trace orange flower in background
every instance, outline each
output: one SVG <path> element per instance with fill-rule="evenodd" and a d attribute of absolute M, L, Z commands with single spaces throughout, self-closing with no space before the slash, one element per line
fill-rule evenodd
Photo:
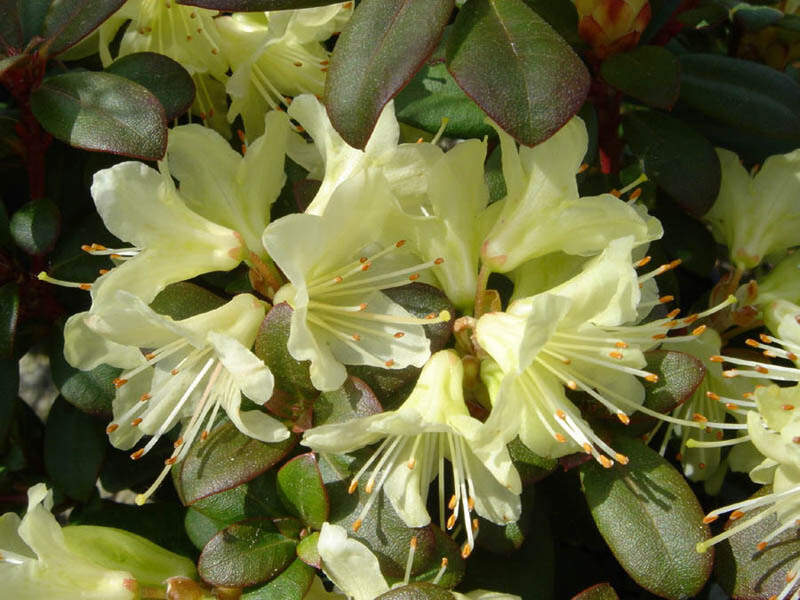
<path fill-rule="evenodd" d="M 580 35 L 592 48 L 597 58 L 604 59 L 611 55 L 628 50 L 636 46 L 642 33 L 651 19 L 651 8 L 648 0 L 573 0 L 579 16 L 578 30 Z"/>

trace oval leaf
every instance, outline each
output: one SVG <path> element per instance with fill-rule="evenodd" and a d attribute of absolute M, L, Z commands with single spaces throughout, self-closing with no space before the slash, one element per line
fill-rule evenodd
<path fill-rule="evenodd" d="M 27 203 L 14 213 L 10 221 L 10 230 L 12 237 L 17 245 L 30 255 L 41 255 L 47 253 L 55 245 L 60 229 L 60 212 L 55 203 L 48 199 L 42 198 Z"/>
<path fill-rule="evenodd" d="M 315 456 L 312 452 L 293 458 L 280 468 L 277 474 L 278 492 L 283 502 L 292 514 L 298 517 L 307 525 L 315 529 L 321 529 L 323 523 L 328 520 L 329 510 L 329 501 L 327 492 L 324 487 Z"/>
<path fill-rule="evenodd" d="M 800 542 L 794 527 L 775 537 L 762 552 L 757 549 L 757 544 L 778 528 L 777 517 L 773 514 L 758 523 L 739 532 L 718 545 L 715 568 L 715 577 L 732 598 L 754 600 L 767 600 L 780 594 L 786 583 L 786 573 L 800 557 Z M 747 511 L 748 519 L 753 518 L 772 507 L 769 505 Z M 771 491 L 771 487 L 764 487 L 754 497 L 759 496 Z M 725 530 L 735 522 L 727 521 Z"/>
<path fill-rule="evenodd" d="M 211 584 L 232 587 L 245 587 L 271 580 L 296 559 L 295 542 L 281 534 L 269 519 L 254 519 L 235 524 L 225 528 L 210 540 L 201 553 L 198 563 L 198 571 L 203 580 Z"/>
<path fill-rule="evenodd" d="M 522 144 L 535 145 L 547 139 L 577 113 L 587 96 L 590 80 L 588 72 L 581 60 L 551 26 L 520 0 L 469 0 L 460 11 L 447 44 L 447 66 L 459 86 L 496 122 Z"/>
<path fill-rule="evenodd" d="M 606 583 L 601 583 L 586 589 L 573 597 L 572 600 L 619 600 L 619 597 L 611 585 Z"/>
<path fill-rule="evenodd" d="M 240 598 L 244 600 L 300 600 L 304 598 L 312 584 L 315 574 L 315 570 L 297 558 L 294 562 L 270 582 L 258 588 L 247 592 Z"/>
<path fill-rule="evenodd" d="M 103 423 L 73 407 L 62 398 L 58 398 L 49 412 L 45 430 L 44 451 L 45 466 L 50 477 L 68 496 L 86 502 L 95 490 L 95 484 L 106 452 L 107 442 Z"/>
<path fill-rule="evenodd" d="M 326 105 L 332 124 L 349 145 L 359 148 L 364 148 L 383 108 L 413 76 L 436 47 L 454 6 L 454 0 L 427 0 L 423 2 L 412 0 L 363 0 L 338 39 L 332 57 L 325 90 Z"/>
<path fill-rule="evenodd" d="M 668 109 L 677 101 L 680 89 L 680 63 L 672 53 L 660 46 L 640 46 L 629 52 L 613 55 L 602 63 L 600 71 L 604 80 L 615 88 L 634 98 L 654 107 Z"/>
<path fill-rule="evenodd" d="M 250 518 L 263 517 L 284 517 L 288 513 L 279 499 L 276 482 L 276 475 L 274 471 L 269 471 L 252 480 L 232 489 L 210 495 L 192 504 L 192 509 L 225 526 Z"/>
<path fill-rule="evenodd" d="M 695 549 L 696 544 L 709 538 L 709 527 L 703 523 L 703 511 L 683 476 L 658 454 L 637 440 L 626 438 L 614 439 L 612 446 L 629 457 L 630 463 L 626 466 L 616 464 L 612 469 L 605 469 L 593 461 L 581 467 L 582 486 L 591 512 L 600 532 L 621 565 L 638 584 L 662 597 L 676 600 L 693 596 L 701 590 L 710 575 L 713 559 L 712 553 L 698 554 Z"/>
<path fill-rule="evenodd" d="M 342 0 L 178 0 L 178 4 L 195 6 L 223 11 L 248 12 L 306 8 L 313 7 L 324 6 L 338 3 Z"/>
<path fill-rule="evenodd" d="M 281 460 L 296 444 L 297 439 L 294 435 L 284 441 L 276 443 L 264 443 L 241 434 L 232 423 L 224 423 L 212 431 L 205 442 L 193 444 L 186 457 L 173 472 L 176 488 L 184 504 L 188 506 L 207 496 L 235 487 L 256 477 Z"/>
<path fill-rule="evenodd" d="M 142 52 L 127 55 L 118 59 L 106 68 L 106 72 L 123 77 L 140 84 L 152 92 L 161 103 L 164 108 L 167 121 L 172 120 L 182 115 L 193 102 L 195 94 L 195 85 L 190 75 L 179 63 L 164 55 L 151 52 Z"/>
<path fill-rule="evenodd" d="M 414 583 L 393 589 L 377 597 L 375 600 L 453 600 L 453 596 L 448 590 L 431 583 L 422 582 L 420 583 Z"/>
<path fill-rule="evenodd" d="M 677 119 L 654 111 L 638 111 L 627 114 L 624 120 L 624 136 L 634 153 L 643 160 L 645 172 L 683 208 L 696 216 L 701 216 L 709 210 L 719 192 L 721 177 L 721 169 L 718 157 L 712 144 L 704 137 Z"/>
<path fill-rule="evenodd" d="M 317 568 L 321 568 L 321 558 L 319 554 L 317 546 L 319 538 L 319 532 L 313 532 L 312 534 L 302 539 L 297 546 L 297 554 L 300 560 L 301 560 L 308 565 Z"/>
<path fill-rule="evenodd" d="M 800 146 L 800 84 L 788 76 L 767 66 L 750 61 L 712 54 L 689 54 L 679 57 L 682 67 L 681 102 L 702 113 L 736 129 L 740 129 L 772 139 L 786 141 Z"/>
<path fill-rule="evenodd" d="M 31 106 L 33 113 L 44 129 L 57 138 L 79 148 L 107 152 L 149 160 L 156 160 L 162 158 L 166 149 L 167 133 L 165 112 L 157 98 L 143 86 L 116 75 L 94 72 L 68 72 L 47 79 L 31 96 Z"/>

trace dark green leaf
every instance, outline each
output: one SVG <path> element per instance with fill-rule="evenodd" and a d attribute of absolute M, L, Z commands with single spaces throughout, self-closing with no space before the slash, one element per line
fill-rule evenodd
<path fill-rule="evenodd" d="M 695 549 L 696 544 L 709 538 L 709 528 L 703 522 L 703 511 L 683 476 L 658 454 L 637 440 L 619 437 L 612 442 L 616 450 L 625 454 L 630 460 L 628 465 L 616 464 L 612 469 L 605 469 L 592 460 L 581 467 L 581 478 L 584 492 L 593 517 L 601 533 L 619 562 L 639 585 L 662 597 L 675 600 L 692 597 L 702 589 L 710 574 L 713 560 L 712 553 L 698 554 Z"/>
<path fill-rule="evenodd" d="M 10 230 L 12 237 L 17 245 L 31 255 L 39 255 L 47 253 L 54 245 L 60 229 L 60 212 L 58 208 L 52 201 L 42 198 L 27 203 L 14 213 L 10 221 Z"/>
<path fill-rule="evenodd" d="M 454 0 L 429 0 L 422 2 L 411 0 L 363 0 L 336 43 L 326 83 L 325 97 L 329 116 L 334 127 L 351 146 L 364 148 L 384 106 L 413 76 L 436 47 L 454 6 Z"/>
<path fill-rule="evenodd" d="M 757 31 L 775 23 L 783 18 L 784 14 L 781 10 L 766 6 L 754 6 L 742 5 L 731 13 L 735 24 L 746 31 Z"/>
<path fill-rule="evenodd" d="M 62 398 L 58 398 L 52 407 L 48 416 L 45 430 L 44 451 L 45 466 L 49 476 L 67 495 L 78 500 L 88 500 L 95 489 L 95 483 L 105 455 L 107 442 L 103 423 L 73 407 Z"/>
<path fill-rule="evenodd" d="M 317 546 L 319 538 L 319 532 L 314 532 L 301 540 L 297 547 L 298 558 L 308 565 L 317 568 L 321 568 L 321 559 L 318 552 Z"/>
<path fill-rule="evenodd" d="M 323 6 L 338 3 L 342 0 L 178 0 L 179 4 L 196 6 L 204 8 L 214 9 L 224 11 L 247 12 L 307 8 L 312 7 Z"/>
<path fill-rule="evenodd" d="M 429 132 L 437 132 L 441 126 L 444 118 L 448 119 L 443 135 L 458 138 L 479 137 L 494 134 L 494 130 L 486 122 L 486 115 L 480 107 L 462 91 L 445 67 L 443 54 L 438 57 L 438 51 L 401 91 L 395 99 L 395 109 L 398 120 Z"/>
<path fill-rule="evenodd" d="M 312 398 L 318 394 L 311 382 L 309 372 L 309 361 L 300 362 L 294 359 L 288 352 L 287 345 L 291 323 L 292 308 L 286 303 L 281 303 L 274 306 L 267 314 L 260 328 L 254 343 L 254 352 L 271 370 L 275 379 L 275 387 L 295 396 Z"/>
<path fill-rule="evenodd" d="M 19 386 L 19 366 L 17 361 L 13 359 L 0 359 L 0 448 L 2 448 L 11 427 Z"/>
<path fill-rule="evenodd" d="M 250 590 L 242 595 L 242 600 L 301 600 L 311 587 L 315 574 L 314 569 L 310 567 L 299 559 L 295 559 L 286 569 L 268 583 L 256 589 Z"/>
<path fill-rule="evenodd" d="M 762 64 L 719 55 L 705 54 L 688 54 L 680 57 L 682 76 L 680 100 L 686 105 L 726 125 L 774 140 L 800 145 L 800 84 L 788 76 Z"/>
<path fill-rule="evenodd" d="M 142 85 L 116 75 L 96 72 L 70 72 L 54 76 L 46 80 L 31 96 L 31 109 L 43 128 L 55 137 L 76 147 L 151 160 L 160 159 L 164 155 L 167 139 L 166 119 L 164 109 L 156 97 Z"/>
<path fill-rule="evenodd" d="M 73 367 L 66 362 L 63 355 L 63 332 L 59 329 L 54 332 L 49 353 L 52 376 L 54 383 L 59 390 L 62 396 L 72 404 L 85 412 L 96 415 L 110 416 L 112 403 L 117 391 L 112 382 L 120 373 L 120 369 L 103 364 L 89 371 L 82 371 Z"/>
<path fill-rule="evenodd" d="M 223 423 L 211 432 L 205 442 L 193 444 L 186 457 L 173 472 L 176 488 L 184 504 L 191 505 L 201 499 L 213 494 L 230 489 L 253 479 L 281 460 L 297 442 L 295 435 L 282 442 L 274 443 L 265 443 L 248 437 L 240 432 L 230 423 Z"/>
<path fill-rule="evenodd" d="M 192 543 L 198 550 L 202 550 L 209 541 L 220 531 L 230 523 L 221 522 L 211 518 L 196 510 L 192 507 L 189 507 L 186 512 L 184 520 L 184 525 L 186 533 Z"/>
<path fill-rule="evenodd" d="M 561 0 L 524 0 L 526 4 L 553 27 L 558 33 L 562 37 L 573 47 L 584 45 L 583 41 L 579 36 L 577 27 L 579 19 L 575 5 L 571 2 L 564 2 Z"/>
<path fill-rule="evenodd" d="M 648 25 L 640 39 L 640 44 L 647 44 L 673 17 L 683 0 L 650 0 L 652 16 Z"/>
<path fill-rule="evenodd" d="M 630 145 L 633 152 L 643 160 L 645 172 L 680 205 L 686 210 L 697 216 L 703 215 L 712 205 L 719 191 L 721 176 L 720 164 L 714 148 L 708 140 L 677 119 L 654 111 L 640 111 L 627 114 L 623 122 L 625 139 Z"/>
<path fill-rule="evenodd" d="M 580 59 L 550 25 L 535 13 L 521 0 L 469 0 L 459 12 L 447 46 L 447 60 L 448 68 L 461 88 L 494 120 L 522 144 L 535 145 L 550 137 L 579 110 L 587 95 L 590 81 L 588 72 Z"/>
<path fill-rule="evenodd" d="M 431 583 L 423 582 L 419 583 L 413 583 L 397 588 L 391 590 L 377 597 L 375 600 L 453 600 L 453 596 L 448 590 Z"/>
<path fill-rule="evenodd" d="M 331 392 L 323 392 L 315 402 L 313 407 L 314 413 L 314 425 L 328 424 L 345 422 L 355 418 L 360 418 L 381 412 L 382 408 L 377 398 L 370 387 L 360 379 L 350 376 L 339 389 Z"/>
<path fill-rule="evenodd" d="M 529 449 L 517 437 L 508 444 L 508 450 L 524 484 L 527 485 L 540 480 L 556 469 L 559 460 L 550 458 L 542 457 L 534 453 Z"/>
<path fill-rule="evenodd" d="M 195 284 L 185 281 L 169 285 L 157 295 L 150 305 L 152 309 L 161 314 L 166 315 L 176 320 L 180 320 L 221 307 L 227 300 Z"/>
<path fill-rule="evenodd" d="M 199 500 L 192 505 L 192 509 L 197 511 L 209 518 L 226 526 L 249 518 L 260 517 L 279 517 L 286 516 L 287 512 L 279 498 L 276 481 L 276 475 L 274 471 L 269 471 L 248 482 L 231 489 L 216 493 Z"/>
<path fill-rule="evenodd" d="M 315 455 L 311 452 L 293 458 L 281 467 L 277 475 L 278 492 L 282 500 L 291 513 L 299 518 L 308 526 L 315 529 L 321 529 L 323 523 L 328 520 L 329 510 L 329 499 L 321 478 Z"/>
<path fill-rule="evenodd" d="M 182 115 L 189 107 L 194 100 L 195 92 L 195 85 L 190 75 L 179 63 L 164 55 L 151 52 L 141 52 L 124 56 L 118 59 L 106 68 L 106 72 L 121 76 L 140 84 L 152 92 L 161 103 L 165 111 L 166 119 L 170 121 Z"/>
<path fill-rule="evenodd" d="M 19 317 L 19 285 L 13 282 L 9 282 L 0 287 L 0 358 L 6 358 L 10 359 L 14 353 L 14 345 Z M 16 389 L 13 396 L 16 397 Z"/>
<path fill-rule="evenodd" d="M 573 597 L 572 600 L 619 600 L 619 597 L 612 586 L 607 583 L 601 583 L 588 588 Z"/>
<path fill-rule="evenodd" d="M 790 529 L 774 538 L 762 552 L 755 546 L 779 526 L 777 517 L 773 514 L 756 524 L 741 531 L 716 546 L 717 551 L 715 569 L 716 578 L 731 598 L 753 600 L 767 600 L 778 595 L 786 584 L 786 574 L 800 556 L 800 542 L 794 529 Z M 747 519 L 753 518 L 771 507 L 769 505 L 747 511 Z M 770 486 L 761 489 L 754 497 L 760 496 L 772 491 Z M 725 529 L 742 522 L 727 521 Z"/>
<path fill-rule="evenodd" d="M 680 63 L 672 53 L 660 46 L 640 46 L 626 53 L 615 54 L 603 62 L 600 69 L 603 79 L 612 86 L 628 95 L 654 107 L 665 109 L 670 109 L 678 99 L 680 88 Z"/>
<path fill-rule="evenodd" d="M 232 587 L 245 587 L 271 580 L 288 566 L 295 558 L 295 542 L 281 534 L 269 519 L 253 519 L 229 526 L 213 537 L 204 548 L 198 562 L 198 570 L 204 581 L 211 584 Z"/>

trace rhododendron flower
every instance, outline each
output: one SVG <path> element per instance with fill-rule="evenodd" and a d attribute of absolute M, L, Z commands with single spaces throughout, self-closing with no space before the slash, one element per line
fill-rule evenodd
<path fill-rule="evenodd" d="M 263 244 L 290 281 L 275 294 L 274 303 L 287 302 L 293 309 L 288 349 L 293 358 L 311 361 L 310 374 L 313 385 L 322 391 L 337 389 L 346 379 L 345 364 L 360 364 L 397 369 L 411 365 L 422 366 L 430 355 L 430 345 L 422 325 L 449 320 L 451 316 L 445 311 L 428 319 L 416 318 L 380 290 L 405 285 L 417 279 L 422 271 L 442 262 L 442 257 L 422 263 L 411 254 L 408 245 L 395 234 L 409 229 L 402 222 L 408 218 L 398 209 L 380 172 L 370 170 L 351 177 L 337 188 L 322 216 L 311 214 L 291 214 L 271 223 L 264 232 Z"/>
<path fill-rule="evenodd" d="M 520 513 L 521 482 L 502 439 L 481 437 L 482 424 L 470 416 L 463 399 L 463 366 L 454 351 L 444 350 L 434 354 L 423 369 L 414 390 L 398 410 L 365 417 L 344 423 L 323 425 L 306 431 L 302 443 L 318 451 L 345 453 L 383 440 L 377 450 L 352 479 L 350 491 L 354 492 L 361 478 L 371 471 L 364 489 L 371 496 L 353 525 L 356 531 L 372 506 L 380 490 L 384 491 L 403 520 L 410 527 L 425 526 L 431 521 L 426 506 L 429 484 L 438 476 L 440 487 L 440 518 L 442 527 L 453 528 L 461 518 L 468 536 L 461 553 L 466 557 L 474 549 L 472 510 L 492 521 L 501 524 L 516 520 Z M 454 493 L 447 505 L 452 512 L 449 518 L 444 518 L 445 499 L 443 495 L 445 457 L 451 462 Z"/>
<path fill-rule="evenodd" d="M 748 173 L 736 154 L 718 147 L 717 151 L 722 167 L 722 179 L 718 198 L 704 218 L 710 223 L 715 239 L 729 248 L 731 259 L 740 270 L 751 269 L 760 264 L 765 255 L 783 250 L 800 244 L 800 214 L 796 209 L 797 198 L 800 194 L 800 149 L 787 154 L 770 156 L 756 173 Z"/>
<path fill-rule="evenodd" d="M 579 197 L 576 176 L 588 146 L 588 135 L 583 121 L 576 116 L 549 139 L 533 148 L 517 146 L 512 137 L 497 127 L 502 149 L 502 165 L 507 191 L 497 219 L 481 246 L 481 260 L 492 271 L 505 273 L 536 257 L 559 251 L 569 254 L 588 256 L 600 253 L 613 239 L 632 235 L 636 246 L 659 238 L 663 232 L 657 219 L 643 215 L 633 207 L 611 194 L 592 197 Z"/>

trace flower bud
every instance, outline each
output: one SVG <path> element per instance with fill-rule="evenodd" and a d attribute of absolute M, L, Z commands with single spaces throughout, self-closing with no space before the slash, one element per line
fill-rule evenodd
<path fill-rule="evenodd" d="M 604 59 L 614 54 L 628 50 L 636 46 L 651 17 L 650 3 L 646 0 L 573 0 L 579 16 L 578 30 L 580 35 L 592 48 L 597 58 Z"/>

